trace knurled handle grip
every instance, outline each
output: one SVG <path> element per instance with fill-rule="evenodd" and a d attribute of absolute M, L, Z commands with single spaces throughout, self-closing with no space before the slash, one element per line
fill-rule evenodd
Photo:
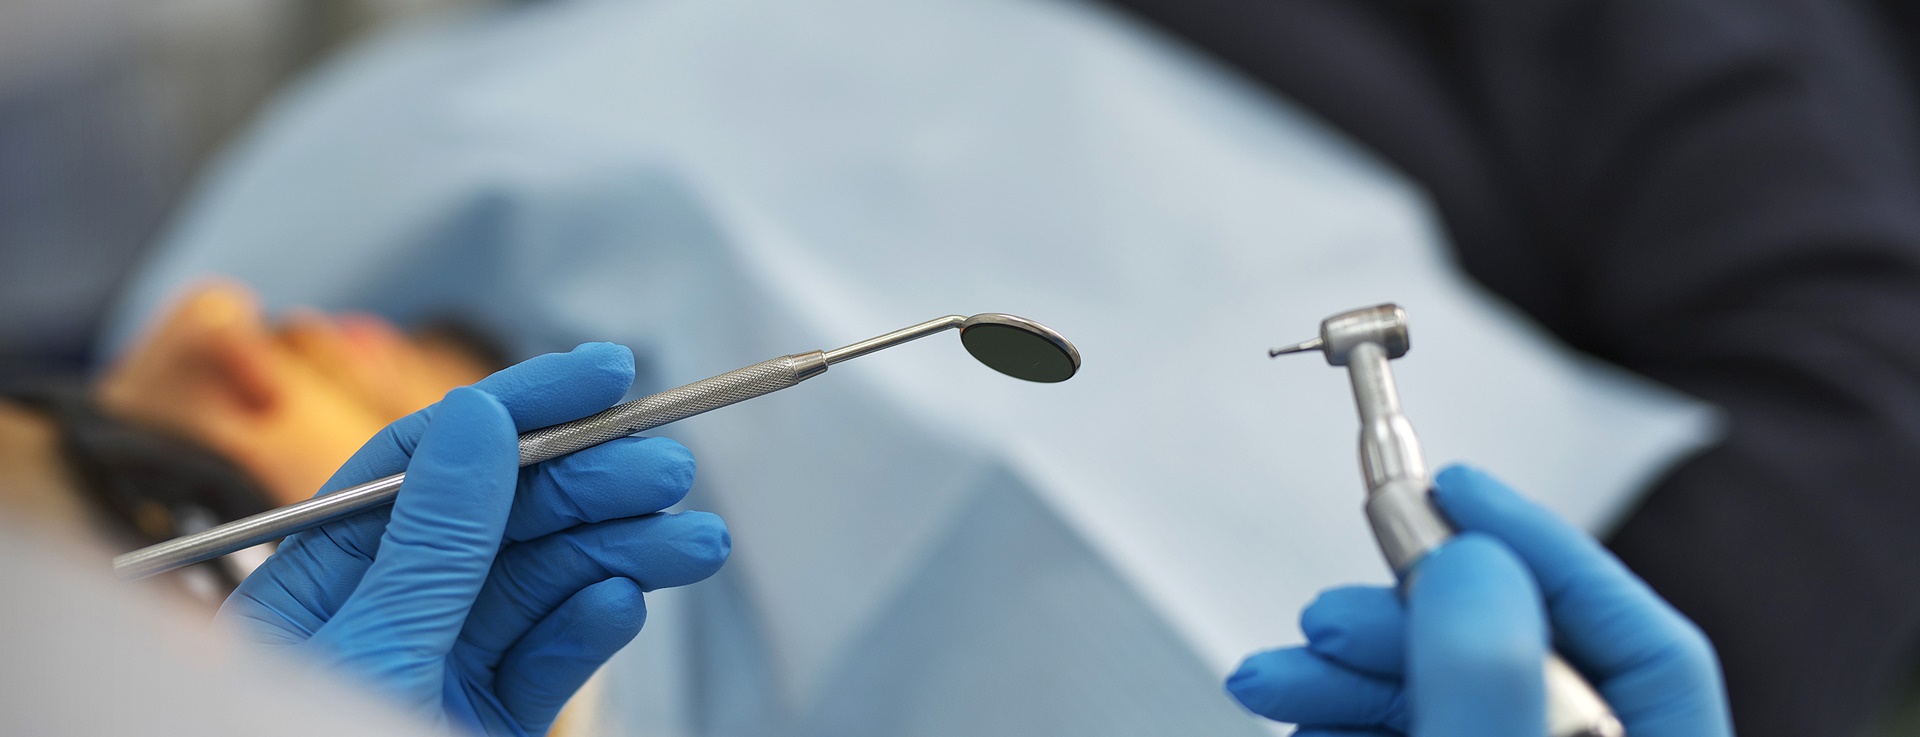
<path fill-rule="evenodd" d="M 519 436 L 519 464 L 525 466 L 547 460 L 789 387 L 827 370 L 823 352 L 815 351 L 810 353 L 787 355 L 718 375 L 621 404 L 584 418 L 530 431 Z"/>

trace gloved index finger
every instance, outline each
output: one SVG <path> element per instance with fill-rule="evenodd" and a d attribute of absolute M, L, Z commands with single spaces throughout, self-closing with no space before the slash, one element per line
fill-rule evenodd
<path fill-rule="evenodd" d="M 1436 503 L 1461 530 L 1486 533 L 1506 544 L 1527 566 L 1539 584 L 1557 637 L 1574 660 L 1595 671 L 1603 680 L 1651 658 L 1675 655 L 1674 648 L 1711 652 L 1699 632 L 1589 535 L 1515 492 L 1484 472 L 1462 466 L 1451 466 L 1436 476 L 1433 494 Z"/>
<path fill-rule="evenodd" d="M 511 415 L 516 431 L 523 432 L 584 417 L 616 404 L 631 387 L 635 372 L 632 351 L 612 342 L 584 343 L 567 353 L 543 354 L 495 373 L 473 385 L 497 399 Z M 394 422 L 368 442 L 345 463 L 323 487 L 323 494 L 402 471 L 432 416 L 436 406 L 430 406 Z"/>
<path fill-rule="evenodd" d="M 518 433 L 588 416 L 618 403 L 632 386 L 636 370 L 632 351 L 625 346 L 607 342 L 583 343 L 567 353 L 544 354 L 499 371 L 473 385 L 500 400 L 513 418 Z"/>

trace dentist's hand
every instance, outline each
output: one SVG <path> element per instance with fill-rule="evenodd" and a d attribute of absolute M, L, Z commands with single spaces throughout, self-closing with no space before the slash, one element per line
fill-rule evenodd
<path fill-rule="evenodd" d="M 359 451 L 325 487 L 331 491 L 404 470 L 408 475 L 394 505 L 294 535 L 226 601 L 218 618 L 247 642 L 324 662 L 429 719 L 493 735 L 543 734 L 564 702 L 597 668 L 637 634 L 646 616 L 641 592 L 700 581 L 719 570 L 731 543 L 719 518 L 703 513 L 659 514 L 687 494 L 694 462 L 684 447 L 666 438 L 619 439 L 525 469 L 517 468 L 517 433 L 588 415 L 618 402 L 633 381 L 632 355 L 623 346 L 588 343 L 566 354 L 545 355 L 506 369 L 388 427 Z"/>
<path fill-rule="evenodd" d="M 1544 732 L 1542 661 L 1552 638 L 1569 661 L 1582 669 L 1613 707 L 1631 737 L 1732 737 L 1723 686 L 1713 648 L 1701 633 L 1591 538 L 1478 470 L 1453 466 L 1436 477 L 1434 500 L 1463 533 L 1420 563 L 1405 605 L 1388 588 L 1352 587 L 1327 590 L 1302 613 L 1301 625 L 1309 644 L 1253 655 L 1229 678 L 1227 689 L 1250 710 L 1276 720 L 1301 724 L 1297 737 L 1412 735 L 1416 737 L 1540 737 Z"/>

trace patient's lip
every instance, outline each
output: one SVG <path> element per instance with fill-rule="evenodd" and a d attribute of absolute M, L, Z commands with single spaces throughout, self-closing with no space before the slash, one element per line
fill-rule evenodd
<path fill-rule="evenodd" d="M 377 315 L 367 315 L 367 313 L 347 313 L 337 318 L 335 323 L 340 325 L 340 332 L 344 332 L 352 342 L 370 347 L 377 345 L 385 347 L 399 340 L 399 328 Z"/>
<path fill-rule="evenodd" d="M 347 313 L 337 316 L 336 323 L 343 334 L 361 353 L 372 354 L 386 353 L 396 349 L 403 341 L 397 328 L 383 318 L 368 313 Z"/>

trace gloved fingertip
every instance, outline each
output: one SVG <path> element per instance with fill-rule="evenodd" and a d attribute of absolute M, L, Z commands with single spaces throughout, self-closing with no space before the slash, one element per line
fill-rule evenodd
<path fill-rule="evenodd" d="M 1308 641 L 1307 648 L 1318 653 L 1338 652 L 1347 648 L 1351 635 L 1343 620 L 1328 617 L 1316 616 L 1309 617 L 1303 613 L 1301 628 Z"/>
<path fill-rule="evenodd" d="M 1255 658 L 1248 658 L 1226 680 L 1225 689 L 1235 700 L 1248 709 L 1255 709 L 1256 685 L 1264 680 Z"/>
<path fill-rule="evenodd" d="M 1276 714 L 1277 699 L 1282 695 L 1278 691 L 1281 672 L 1274 669 L 1284 666 L 1277 663 L 1289 649 L 1281 649 L 1257 653 L 1245 659 L 1236 670 L 1226 680 L 1225 689 L 1236 701 L 1251 712 L 1271 718 Z"/>
<path fill-rule="evenodd" d="M 1486 471 L 1468 465 L 1450 465 L 1435 476 L 1432 494 L 1434 501 L 1449 515 L 1459 512 L 1471 514 L 1470 510 L 1509 508 L 1509 503 L 1521 500 L 1520 495 L 1504 482 Z M 1464 524 L 1465 520 L 1454 520 Z"/>
<path fill-rule="evenodd" d="M 462 386 L 450 390 L 437 405 L 436 418 L 442 421 L 429 424 L 423 436 L 422 444 L 426 444 L 425 437 L 457 432 L 464 436 L 477 423 L 496 423 L 505 428 L 512 428 L 512 417 L 502 402 L 492 394 L 472 386 Z"/>
<path fill-rule="evenodd" d="M 578 362 L 588 378 L 576 390 L 596 397 L 596 402 L 604 406 L 619 401 L 632 386 L 636 376 L 636 362 L 632 350 L 624 345 L 608 342 L 590 342 L 580 344 L 566 355 L 570 361 Z"/>
<path fill-rule="evenodd" d="M 1435 492 L 1441 492 L 1455 490 L 1481 481 L 1489 478 L 1485 472 L 1475 467 L 1460 463 L 1448 464 L 1434 476 Z"/>
<path fill-rule="evenodd" d="M 579 633 L 596 633 L 595 637 L 584 638 L 589 646 L 609 649 L 601 640 L 612 642 L 610 649 L 616 649 L 632 639 L 643 627 L 646 616 L 643 590 L 638 582 L 626 577 L 613 577 L 588 587 L 579 594 L 582 601 L 577 611 L 569 607 L 571 618 L 566 629 Z"/>
<path fill-rule="evenodd" d="M 608 579 L 597 585 L 604 587 L 606 591 L 605 595 L 611 603 L 630 605 L 644 601 L 643 591 L 638 582 L 623 576 Z"/>
<path fill-rule="evenodd" d="M 1343 636 L 1347 633 L 1347 624 L 1353 612 L 1368 604 L 1357 599 L 1365 596 L 1364 587 L 1339 587 L 1322 591 L 1302 610 L 1299 623 L 1303 632 L 1312 643 Z"/>
<path fill-rule="evenodd" d="M 614 374 L 624 376 L 629 383 L 635 375 L 635 359 L 632 350 L 626 346 L 612 342 L 597 341 L 581 343 L 568 353 L 592 361 L 595 365 Z"/>
<path fill-rule="evenodd" d="M 717 568 L 729 558 L 731 550 L 731 539 L 730 532 L 724 521 L 719 516 L 704 512 L 690 512 L 700 518 L 711 522 L 706 526 L 711 537 L 708 542 L 709 558 Z"/>
<path fill-rule="evenodd" d="M 501 370 L 474 384 L 499 398 L 508 407 L 522 431 L 576 419 L 603 410 L 619 401 L 631 387 L 635 373 L 632 352 L 623 346 L 606 342 L 580 345 L 570 352 L 542 354 Z"/>
<path fill-rule="evenodd" d="M 1395 589 L 1376 586 L 1347 586 L 1324 591 L 1302 613 L 1299 626 L 1308 639 L 1306 648 L 1311 653 L 1365 673 L 1394 677 L 1403 671 L 1405 613 Z"/>
<path fill-rule="evenodd" d="M 669 515 L 673 518 L 671 545 L 678 558 L 672 570 L 662 569 L 655 571 L 649 582 L 655 587 L 684 585 L 703 580 L 718 572 L 731 553 L 731 537 L 726 525 L 719 516 L 705 512 L 692 511 Z"/>
<path fill-rule="evenodd" d="M 696 458 L 690 449 L 672 438 L 651 436 L 643 438 L 643 446 L 660 461 L 655 468 L 660 477 L 654 480 L 664 487 L 680 490 L 682 497 L 686 491 L 690 490 L 696 474 L 697 466 Z"/>
<path fill-rule="evenodd" d="M 443 396 L 442 403 L 453 402 L 470 405 L 477 403 L 490 403 L 495 405 L 499 404 L 497 397 L 481 389 L 471 386 L 459 386 L 450 390 Z"/>

